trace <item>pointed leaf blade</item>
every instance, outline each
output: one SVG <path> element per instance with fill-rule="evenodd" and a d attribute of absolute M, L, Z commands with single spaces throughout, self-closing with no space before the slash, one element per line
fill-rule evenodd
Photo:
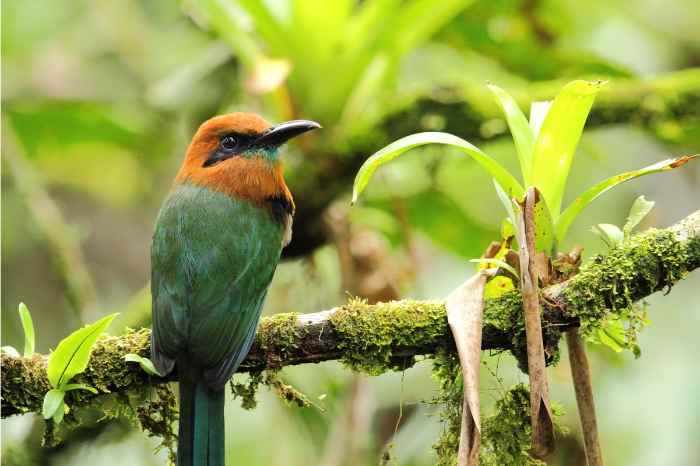
<path fill-rule="evenodd" d="M 566 85 L 557 96 L 548 111 L 534 146 L 532 176 L 533 183 L 544 196 L 555 220 L 558 217 L 567 180 L 574 154 L 583 130 L 584 125 L 597 93 L 604 82 L 591 82 L 577 80 Z"/>
<path fill-rule="evenodd" d="M 359 169 L 354 182 L 352 202 L 354 203 L 366 187 L 377 168 L 396 158 L 408 150 L 427 144 L 443 144 L 455 147 L 471 157 L 485 169 L 512 196 L 520 196 L 524 191 L 518 181 L 501 165 L 476 147 L 461 138 L 447 133 L 437 132 L 424 132 L 407 136 L 396 141 L 385 147 L 368 158 Z"/>
<path fill-rule="evenodd" d="M 575 199 L 566 209 L 556 221 L 557 240 L 560 244 L 565 237 L 569 228 L 575 219 L 581 212 L 586 207 L 594 200 L 605 192 L 623 182 L 642 176 L 654 173 L 668 171 L 682 166 L 691 160 L 700 157 L 700 153 L 693 155 L 688 155 L 662 161 L 638 170 L 627 172 L 611 177 L 596 184 Z"/>
<path fill-rule="evenodd" d="M 59 388 L 66 384 L 76 375 L 83 372 L 86 368 L 88 364 L 92 347 L 97 339 L 106 329 L 112 321 L 119 314 L 115 313 L 107 316 L 99 320 L 94 323 L 77 330 L 61 341 L 55 350 L 50 355 L 47 368 L 47 374 L 49 381 L 54 388 Z"/>
<path fill-rule="evenodd" d="M 649 213 L 653 208 L 656 202 L 652 201 L 647 201 L 643 195 L 640 195 L 634 202 L 630 210 L 627 221 L 623 228 L 624 237 L 626 238 L 630 236 L 631 232 Z"/>
<path fill-rule="evenodd" d="M 30 357 L 33 355 L 35 347 L 35 332 L 32 317 L 27 307 L 24 303 L 20 303 L 18 309 L 24 333 L 25 337 L 24 357 Z"/>
<path fill-rule="evenodd" d="M 146 358 L 134 353 L 130 353 L 124 356 L 124 360 L 128 362 L 135 362 L 139 364 L 142 370 L 143 370 L 150 375 L 155 376 L 160 376 L 153 363 L 150 359 Z"/>
<path fill-rule="evenodd" d="M 539 252 L 541 251 L 546 253 L 551 256 L 556 245 L 555 234 L 551 213 L 543 196 L 539 196 L 534 206 L 535 224 L 535 249 Z"/>
<path fill-rule="evenodd" d="M 492 84 L 488 84 L 487 87 L 494 95 L 498 103 L 506 118 L 512 136 L 515 144 L 518 157 L 525 186 L 530 184 L 532 165 L 532 157 L 534 148 L 535 140 L 533 133 L 525 116 L 513 98 L 504 89 Z"/>
<path fill-rule="evenodd" d="M 45 419 L 49 419 L 53 417 L 59 408 L 63 409 L 63 402 L 65 394 L 65 391 L 55 388 L 48 391 L 44 397 L 42 409 L 42 414 Z"/>
<path fill-rule="evenodd" d="M 624 236 L 622 231 L 616 225 L 603 223 L 596 225 L 590 230 L 595 234 L 602 238 L 608 247 L 613 247 L 623 242 Z"/>
<path fill-rule="evenodd" d="M 66 392 L 73 390 L 85 390 L 90 392 L 94 394 L 98 393 L 97 389 L 86 384 L 66 384 L 62 389 Z"/>

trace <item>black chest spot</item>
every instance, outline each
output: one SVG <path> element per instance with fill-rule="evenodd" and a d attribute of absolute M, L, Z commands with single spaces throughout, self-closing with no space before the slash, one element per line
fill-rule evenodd
<path fill-rule="evenodd" d="M 266 203 L 269 209 L 276 221 L 282 223 L 286 222 L 287 216 L 292 216 L 294 212 L 294 208 L 292 202 L 289 198 L 281 196 L 273 196 L 266 199 Z"/>

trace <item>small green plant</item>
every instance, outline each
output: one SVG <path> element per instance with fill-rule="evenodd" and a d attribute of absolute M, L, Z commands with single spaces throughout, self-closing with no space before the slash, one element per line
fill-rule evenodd
<path fill-rule="evenodd" d="M 592 227 L 592 231 L 602 239 L 608 247 L 613 247 L 618 245 L 629 238 L 633 229 L 648 215 L 655 205 L 654 201 L 647 201 L 642 194 L 634 202 L 631 208 L 625 225 L 621 228 L 612 224 L 598 224 Z"/>
<path fill-rule="evenodd" d="M 65 395 L 68 391 L 80 389 L 89 391 L 93 393 L 97 393 L 96 389 L 85 384 L 70 383 L 73 377 L 84 372 L 88 365 L 93 346 L 99 337 L 106 329 L 117 315 L 117 313 L 106 316 L 90 325 L 89 324 L 75 331 L 61 341 L 49 357 L 47 368 L 47 376 L 50 384 L 53 388 L 46 393 L 43 403 L 42 414 L 45 419 L 53 419 L 54 423 L 58 425 L 62 421 L 67 409 L 64 399 Z"/>
<path fill-rule="evenodd" d="M 597 93 L 605 83 L 601 81 L 594 82 L 577 80 L 566 85 L 551 103 L 534 103 L 529 122 L 512 97 L 502 89 L 492 84 L 487 85 L 502 110 L 511 132 L 517 152 L 523 184 L 512 174 L 494 159 L 470 143 L 454 135 L 438 132 L 417 133 L 398 140 L 377 152 L 367 159 L 357 173 L 353 188 L 353 203 L 357 200 L 378 168 L 409 150 L 427 144 L 443 144 L 458 148 L 473 159 L 489 173 L 494 180 L 499 197 L 508 212 L 513 226 L 517 225 L 514 220 L 518 205 L 514 200 L 522 200 L 527 187 L 535 186 L 542 195 L 536 208 L 537 250 L 553 255 L 564 240 L 572 223 L 585 207 L 602 194 L 623 182 L 648 174 L 671 170 L 679 167 L 699 155 L 685 156 L 664 160 L 646 167 L 607 178 L 582 193 L 562 211 L 562 203 L 573 158 L 587 118 Z"/>
<path fill-rule="evenodd" d="M 631 349 L 636 358 L 641 355 L 641 350 L 636 343 L 636 336 L 641 329 L 649 323 L 646 314 L 644 304 L 635 303 L 618 315 L 609 315 L 593 334 L 588 336 L 588 340 L 594 343 L 603 344 L 618 353 L 626 349 Z M 655 205 L 654 201 L 647 201 L 643 195 L 637 198 L 630 209 L 625 225 L 621 228 L 612 224 L 597 224 L 592 228 L 592 232 L 599 236 L 609 248 L 616 247 L 629 238 L 632 232 L 644 218 L 648 215 Z"/>
<path fill-rule="evenodd" d="M 19 303 L 18 310 L 25 337 L 23 356 L 28 358 L 33 356 L 35 347 L 35 331 L 32 318 L 29 309 L 24 303 Z M 20 357 L 19 353 L 13 346 L 2 346 L 2 351 L 14 357 Z"/>
<path fill-rule="evenodd" d="M 146 358 L 134 353 L 130 353 L 124 356 L 124 360 L 127 362 L 133 362 L 138 363 L 143 371 L 150 375 L 155 376 L 160 376 L 153 363 L 150 359 Z"/>

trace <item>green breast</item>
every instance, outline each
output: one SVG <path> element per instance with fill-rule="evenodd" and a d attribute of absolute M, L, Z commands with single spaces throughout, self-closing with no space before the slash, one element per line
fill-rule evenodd
<path fill-rule="evenodd" d="M 283 226 L 266 211 L 245 200 L 233 199 L 224 194 L 189 184 L 184 184 L 175 188 L 164 204 L 158 217 L 152 245 L 152 281 L 154 349 L 162 358 L 204 370 L 208 379 L 223 383 L 237 367 L 249 349 L 259 317 L 262 304 L 279 259 L 282 245 Z"/>

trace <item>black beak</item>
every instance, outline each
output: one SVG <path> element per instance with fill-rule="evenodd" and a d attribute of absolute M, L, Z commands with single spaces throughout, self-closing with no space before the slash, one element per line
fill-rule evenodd
<path fill-rule="evenodd" d="M 313 121 L 305 120 L 293 120 L 270 127 L 257 138 L 253 141 L 252 145 L 259 147 L 276 147 L 282 145 L 290 139 L 311 130 L 321 128 L 321 125 Z"/>

